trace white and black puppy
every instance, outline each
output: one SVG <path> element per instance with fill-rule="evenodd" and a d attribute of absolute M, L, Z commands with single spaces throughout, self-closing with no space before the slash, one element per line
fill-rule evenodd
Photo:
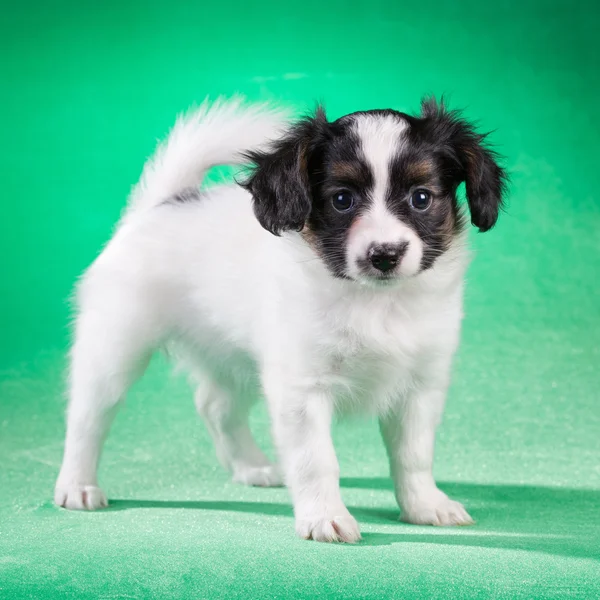
<path fill-rule="evenodd" d="M 165 349 L 189 367 L 196 386 L 196 405 L 214 439 L 219 460 L 239 482 L 270 487 L 285 482 L 291 492 L 298 536 L 315 540 L 355 542 L 360 538 L 359 527 L 342 502 L 339 486 L 339 468 L 330 433 L 333 415 L 361 410 L 378 415 L 403 520 L 417 524 L 455 525 L 472 523 L 465 509 L 438 489 L 432 476 L 435 430 L 441 418 L 462 317 L 463 278 L 468 261 L 465 220 L 457 201 L 456 188 L 464 181 L 472 223 L 485 232 L 496 223 L 505 187 L 506 175 L 471 124 L 432 100 L 426 100 L 418 117 L 390 110 L 359 111 L 329 123 L 322 111 L 290 126 L 282 113 L 267 106 L 249 106 L 235 100 L 206 104 L 178 122 L 170 136 L 148 163 L 115 236 L 80 281 L 71 370 L 68 421 L 64 459 L 56 487 L 55 503 L 69 509 L 98 509 L 108 503 L 96 480 L 101 448 L 118 405 L 155 350 Z M 255 443 L 248 426 L 249 405 L 259 390 L 267 400 L 280 467 L 271 464 Z M 205 173 L 213 164 L 254 164 L 242 185 L 221 185 L 203 192 L 198 189 Z"/>

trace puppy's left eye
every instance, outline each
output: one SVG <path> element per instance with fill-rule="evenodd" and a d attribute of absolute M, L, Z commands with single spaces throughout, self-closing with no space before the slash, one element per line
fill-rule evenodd
<path fill-rule="evenodd" d="M 414 209 L 418 211 L 426 211 L 430 206 L 432 201 L 432 197 L 431 193 L 427 190 L 423 189 L 418 189 L 413 192 L 409 200 L 410 206 Z"/>
<path fill-rule="evenodd" d="M 353 207 L 354 203 L 354 199 L 351 193 L 347 191 L 343 191 L 337 193 L 333 195 L 331 202 L 335 210 L 339 212 L 347 212 Z"/>

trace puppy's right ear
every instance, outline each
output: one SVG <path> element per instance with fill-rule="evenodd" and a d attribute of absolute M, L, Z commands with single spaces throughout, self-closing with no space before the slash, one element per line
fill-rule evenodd
<path fill-rule="evenodd" d="M 324 111 L 319 107 L 314 116 L 301 120 L 288 131 L 283 138 L 275 142 L 267 152 L 249 152 L 246 156 L 255 166 L 248 179 L 240 184 L 252 194 L 255 214 L 262 227 L 275 235 L 279 235 L 285 231 L 293 230 L 300 231 L 304 226 L 312 208 L 312 197 L 309 176 L 309 165 L 316 150 L 325 141 L 328 123 Z"/>

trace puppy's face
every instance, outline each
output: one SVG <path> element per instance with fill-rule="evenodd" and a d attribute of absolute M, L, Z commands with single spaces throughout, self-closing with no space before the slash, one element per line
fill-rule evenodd
<path fill-rule="evenodd" d="M 415 276 L 432 266 L 438 257 L 448 250 L 464 224 L 456 199 L 456 187 L 465 180 L 472 222 L 484 232 L 496 223 L 505 185 L 505 174 L 495 161 L 494 155 L 482 145 L 483 137 L 455 113 L 447 111 L 433 101 L 426 101 L 418 118 L 391 110 L 371 111 L 351 114 L 329 123 L 322 112 L 300 122 L 269 153 L 251 154 L 257 168 L 245 185 L 253 193 L 256 216 L 266 229 L 276 234 L 286 230 L 297 230 L 323 261 L 334 276 L 372 284 L 389 283 L 401 278 Z"/>

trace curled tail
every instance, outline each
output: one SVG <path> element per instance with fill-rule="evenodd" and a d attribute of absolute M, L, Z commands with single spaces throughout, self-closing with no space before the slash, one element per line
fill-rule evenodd
<path fill-rule="evenodd" d="M 146 162 L 139 182 L 132 191 L 128 204 L 127 215 L 155 206 L 171 196 L 200 185 L 207 171 L 213 166 L 239 164 L 245 162 L 243 155 L 250 150 L 260 149 L 279 136 L 285 128 L 288 116 L 283 109 L 267 104 L 247 104 L 243 98 L 237 97 L 230 99 L 220 99 L 213 102 L 206 101 L 198 108 L 179 118 L 165 141 L 160 144 L 152 157 Z"/>

